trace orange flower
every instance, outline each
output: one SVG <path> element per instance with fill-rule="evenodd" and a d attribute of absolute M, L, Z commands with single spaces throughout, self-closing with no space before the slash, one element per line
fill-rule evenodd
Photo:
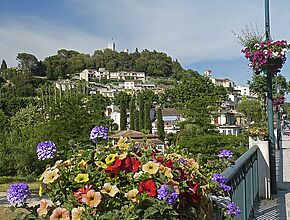
<path fill-rule="evenodd" d="M 46 216 L 48 212 L 48 208 L 49 204 L 48 206 L 48 201 L 44 199 L 43 198 L 40 202 L 40 206 L 37 210 L 38 215 L 41 216 Z"/>
<path fill-rule="evenodd" d="M 50 215 L 50 220 L 70 220 L 69 211 L 64 208 L 61 208 L 59 207 L 55 209 L 54 210 L 51 216 Z"/>
<path fill-rule="evenodd" d="M 82 202 L 86 203 L 86 204 L 92 208 L 95 207 L 97 207 L 101 201 L 101 197 L 102 197 L 100 192 L 95 192 L 95 190 L 90 190 L 86 193 L 88 194 L 83 195 L 82 200 Z"/>

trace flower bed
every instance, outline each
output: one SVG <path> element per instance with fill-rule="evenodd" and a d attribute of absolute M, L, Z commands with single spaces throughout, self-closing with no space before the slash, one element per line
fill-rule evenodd
<path fill-rule="evenodd" d="M 215 205 L 209 195 L 226 196 L 232 188 L 225 184 L 226 180 L 221 174 L 209 172 L 206 167 L 198 164 L 194 159 L 176 152 L 159 153 L 150 142 L 135 143 L 125 138 L 120 139 L 117 143 L 111 144 L 106 142 L 108 135 L 106 129 L 100 129 L 95 127 L 92 131 L 91 138 L 96 145 L 86 146 L 78 151 L 69 159 L 65 161 L 58 160 L 53 166 L 48 166 L 40 178 L 42 182 L 40 194 L 46 193 L 52 202 L 50 205 L 45 199 L 38 206 L 30 208 L 26 206 L 30 212 L 29 216 L 44 219 L 122 219 L 208 219 L 212 216 Z M 25 183 L 11 185 L 8 191 L 8 198 L 11 205 L 24 205 L 29 194 Z M 40 143 L 37 151 L 40 160 L 48 159 L 56 155 L 56 146 L 52 141 Z M 227 204 L 219 206 L 228 218 L 232 218 L 240 213 L 239 208 L 228 200 Z M 228 160 L 234 155 L 231 151 L 222 150 L 217 157 L 218 162 L 224 165 L 229 164 Z"/>

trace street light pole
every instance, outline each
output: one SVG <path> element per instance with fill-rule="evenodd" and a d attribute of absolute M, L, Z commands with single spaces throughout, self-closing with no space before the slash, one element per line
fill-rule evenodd
<path fill-rule="evenodd" d="M 273 113 L 272 92 L 272 78 L 273 70 L 270 66 L 264 72 L 266 73 L 267 77 L 267 106 L 268 122 L 269 140 L 269 144 L 270 172 L 270 178 L 271 190 L 271 194 L 277 194 L 277 190 L 276 171 L 275 150 L 275 142 L 273 118 Z M 265 27 L 266 41 L 270 41 L 271 40 L 270 35 L 270 25 L 269 4 L 269 0 L 265 0 Z"/>

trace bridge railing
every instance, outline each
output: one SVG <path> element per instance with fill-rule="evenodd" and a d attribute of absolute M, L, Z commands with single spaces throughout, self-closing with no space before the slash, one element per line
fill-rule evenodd
<path fill-rule="evenodd" d="M 240 215 L 235 219 L 240 219 L 244 220 L 249 218 L 251 212 L 252 212 L 255 200 L 259 197 L 259 184 L 258 163 L 259 149 L 257 145 L 251 148 L 247 151 L 239 158 L 236 160 L 235 165 L 228 168 L 222 173 L 228 180 L 227 184 L 231 186 L 232 188 L 230 195 L 232 201 L 236 203 L 240 207 L 241 211 L 241 215 Z"/>

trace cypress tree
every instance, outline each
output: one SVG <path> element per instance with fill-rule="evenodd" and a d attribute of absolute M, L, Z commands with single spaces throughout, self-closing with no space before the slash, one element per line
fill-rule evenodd
<path fill-rule="evenodd" d="M 134 121 L 134 116 L 135 104 L 135 100 L 133 96 L 130 101 L 129 107 L 130 115 L 130 128 L 131 130 L 135 130 Z"/>
<path fill-rule="evenodd" d="M 144 111 L 144 129 L 149 132 L 150 135 L 152 132 L 152 126 L 150 116 L 150 106 L 149 102 L 145 102 Z"/>
<path fill-rule="evenodd" d="M 157 111 L 157 133 L 159 137 L 160 140 L 164 141 L 165 135 L 164 126 L 164 122 L 162 116 L 162 112 L 161 108 L 158 108 Z"/>
<path fill-rule="evenodd" d="M 139 131 L 139 112 L 136 108 L 134 111 L 134 130 Z"/>
<path fill-rule="evenodd" d="M 142 131 L 140 130 L 144 129 L 144 98 L 142 94 L 139 96 L 139 130 Z"/>
<path fill-rule="evenodd" d="M 1 66 L 0 71 L 1 72 L 6 69 L 7 69 L 7 64 L 5 60 L 3 58 Z"/>
<path fill-rule="evenodd" d="M 125 100 L 123 98 L 123 96 L 120 102 L 120 130 L 126 130 L 127 128 L 127 122 L 126 107 Z"/>
<path fill-rule="evenodd" d="M 46 76 L 48 80 L 54 79 L 53 78 L 53 74 L 51 66 L 52 65 L 48 62 L 46 66 Z"/>

